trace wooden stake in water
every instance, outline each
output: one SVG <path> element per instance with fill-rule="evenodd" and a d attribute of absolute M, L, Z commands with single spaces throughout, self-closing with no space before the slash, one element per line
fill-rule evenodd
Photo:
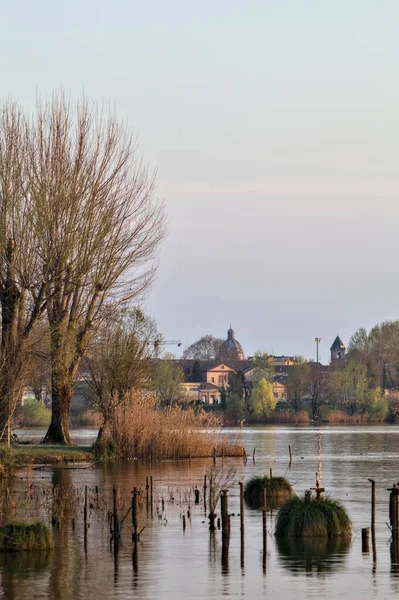
<path fill-rule="evenodd" d="M 86 552 L 87 550 L 87 544 L 88 524 L 88 489 L 86 484 L 85 486 L 85 491 L 84 512 L 84 546 Z"/>
<path fill-rule="evenodd" d="M 230 519 L 228 511 L 228 490 L 222 490 L 221 497 L 221 507 L 222 529 L 222 535 L 230 535 Z"/>
<path fill-rule="evenodd" d="M 290 458 L 289 465 L 291 468 L 292 462 L 292 452 L 290 444 L 289 446 L 289 456 Z"/>
<path fill-rule="evenodd" d="M 362 553 L 369 553 L 369 537 L 370 529 L 368 528 L 362 528 L 361 532 L 362 534 Z"/>
<path fill-rule="evenodd" d="M 244 531 L 244 484 L 243 482 L 239 482 L 240 490 L 240 531 Z"/>
<path fill-rule="evenodd" d="M 153 514 L 153 478 L 151 474 L 150 479 L 150 495 L 151 513 L 151 517 Z"/>
<path fill-rule="evenodd" d="M 376 551 L 376 546 L 375 523 L 376 501 L 376 489 L 375 480 L 369 479 L 371 483 L 371 526 L 372 544 L 373 558 L 374 570 L 376 567 L 376 558 L 377 560 Z"/>
<path fill-rule="evenodd" d="M 207 482 L 207 477 L 205 473 L 204 478 L 203 492 L 204 496 L 204 511 L 206 514 L 206 500 Z"/>
<path fill-rule="evenodd" d="M 267 491 L 265 486 L 263 489 L 263 498 L 262 517 L 262 521 L 263 543 L 263 558 L 262 562 L 263 566 L 263 572 L 266 573 L 266 567 L 267 545 Z"/>
<path fill-rule="evenodd" d="M 132 503 L 132 521 L 133 535 L 132 533 L 133 542 L 137 542 L 139 536 L 138 532 L 137 515 L 137 489 L 135 486 L 133 490 Z"/>

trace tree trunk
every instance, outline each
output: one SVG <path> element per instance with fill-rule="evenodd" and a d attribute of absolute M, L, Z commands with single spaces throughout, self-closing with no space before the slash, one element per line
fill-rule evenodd
<path fill-rule="evenodd" d="M 65 374 L 61 379 L 57 373 L 52 376 L 52 416 L 50 426 L 42 443 L 49 444 L 70 444 L 70 412 L 73 394 L 73 386 L 74 382 Z"/>

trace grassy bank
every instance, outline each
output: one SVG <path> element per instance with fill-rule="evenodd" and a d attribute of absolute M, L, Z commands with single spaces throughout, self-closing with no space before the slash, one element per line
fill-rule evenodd
<path fill-rule="evenodd" d="M 53 464 L 62 463 L 89 462 L 93 461 L 94 457 L 92 447 L 84 446 L 62 446 L 34 445 L 29 444 L 25 445 L 20 445 L 13 448 L 14 456 L 15 466 L 22 466 L 32 464 Z"/>

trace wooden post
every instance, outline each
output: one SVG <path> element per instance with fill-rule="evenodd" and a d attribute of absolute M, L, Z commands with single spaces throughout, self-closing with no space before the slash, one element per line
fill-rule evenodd
<path fill-rule="evenodd" d="M 99 490 L 98 485 L 95 486 L 96 500 L 96 506 L 98 510 L 99 507 Z"/>
<path fill-rule="evenodd" d="M 263 558 L 262 562 L 263 566 L 263 572 L 266 573 L 266 566 L 267 544 L 267 491 L 265 486 L 263 489 L 263 497 L 262 520 L 263 543 Z"/>
<path fill-rule="evenodd" d="M 133 488 L 132 505 L 132 522 L 133 532 L 132 536 L 133 542 L 137 542 L 139 537 L 138 531 L 137 516 L 137 488 L 135 487 Z"/>
<path fill-rule="evenodd" d="M 362 534 L 362 552 L 365 553 L 369 553 L 369 537 L 370 529 L 368 528 L 362 528 L 361 532 Z"/>
<path fill-rule="evenodd" d="M 222 535 L 230 535 L 230 520 L 228 510 L 228 490 L 222 490 L 221 497 L 221 507 L 222 529 Z"/>
<path fill-rule="evenodd" d="M 85 490 L 84 511 L 84 547 L 86 553 L 87 551 L 87 544 L 88 524 L 88 492 L 87 485 L 85 485 Z"/>
<path fill-rule="evenodd" d="M 215 466 L 216 464 L 216 448 L 214 448 L 213 455 L 213 462 Z"/>
<path fill-rule="evenodd" d="M 153 516 L 153 478 L 151 474 L 150 479 L 150 498 L 151 512 L 151 516 Z"/>
<path fill-rule="evenodd" d="M 148 475 L 146 478 L 146 510 L 148 516 L 149 508 L 149 488 Z"/>
<path fill-rule="evenodd" d="M 200 500 L 200 492 L 196 487 L 194 491 L 195 497 L 195 504 L 199 504 Z"/>
<path fill-rule="evenodd" d="M 253 461 L 255 464 L 255 458 L 256 448 L 254 448 L 253 453 Z"/>
<path fill-rule="evenodd" d="M 85 491 L 84 510 L 84 531 L 86 536 L 87 536 L 88 524 L 88 489 L 86 484 L 85 487 Z"/>
<path fill-rule="evenodd" d="M 243 571 L 245 566 L 244 561 L 244 483 L 239 481 L 240 491 L 240 558 L 241 568 Z"/>
<path fill-rule="evenodd" d="M 369 479 L 371 483 L 371 531 L 372 541 L 373 563 L 373 571 L 375 573 L 377 556 L 376 551 L 376 544 L 375 523 L 376 501 L 376 489 L 375 480 Z"/>
<path fill-rule="evenodd" d="M 375 480 L 369 478 L 368 481 L 371 482 L 371 525 L 372 533 L 375 528 L 375 520 L 376 500 L 376 491 Z"/>
<path fill-rule="evenodd" d="M 244 530 L 244 484 L 243 482 L 239 482 L 240 490 L 240 531 L 243 532 Z"/>
<path fill-rule="evenodd" d="M 271 480 L 273 476 L 272 472 L 272 468 L 270 468 L 270 478 Z"/>
<path fill-rule="evenodd" d="M 292 452 L 290 444 L 289 446 L 289 456 L 290 458 L 289 465 L 291 468 L 292 462 Z"/>
<path fill-rule="evenodd" d="M 186 527 L 186 518 L 184 514 L 183 514 L 182 518 L 183 526 L 183 532 L 185 531 Z"/>
<path fill-rule="evenodd" d="M 206 514 L 206 500 L 207 482 L 207 477 L 205 473 L 204 478 L 203 492 L 204 496 L 204 511 Z"/>

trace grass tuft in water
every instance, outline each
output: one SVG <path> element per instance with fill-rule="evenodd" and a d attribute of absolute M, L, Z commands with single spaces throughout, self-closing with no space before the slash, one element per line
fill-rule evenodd
<path fill-rule="evenodd" d="M 33 523 L 29 523 L 22 521 L 15 521 L 0 527 L 0 551 L 11 552 L 15 551 L 36 550 L 47 550 L 53 547 L 53 540 L 51 531 L 46 525 L 39 521 Z"/>
<path fill-rule="evenodd" d="M 351 535 L 351 522 L 345 508 L 338 502 L 332 499 L 327 496 L 319 499 L 313 498 L 307 500 L 303 497 L 295 496 L 289 500 L 280 510 L 278 514 L 276 526 L 276 536 L 292 538 L 299 537 L 319 537 L 332 538 L 341 536 L 348 537 Z"/>
<path fill-rule="evenodd" d="M 292 495 L 293 491 L 292 487 L 289 481 L 282 477 L 261 477 L 257 476 L 252 478 L 246 483 L 244 491 L 244 497 L 248 504 L 253 508 L 258 508 L 263 505 L 263 490 L 266 486 L 266 492 L 267 502 L 278 499 L 285 499 Z"/>

